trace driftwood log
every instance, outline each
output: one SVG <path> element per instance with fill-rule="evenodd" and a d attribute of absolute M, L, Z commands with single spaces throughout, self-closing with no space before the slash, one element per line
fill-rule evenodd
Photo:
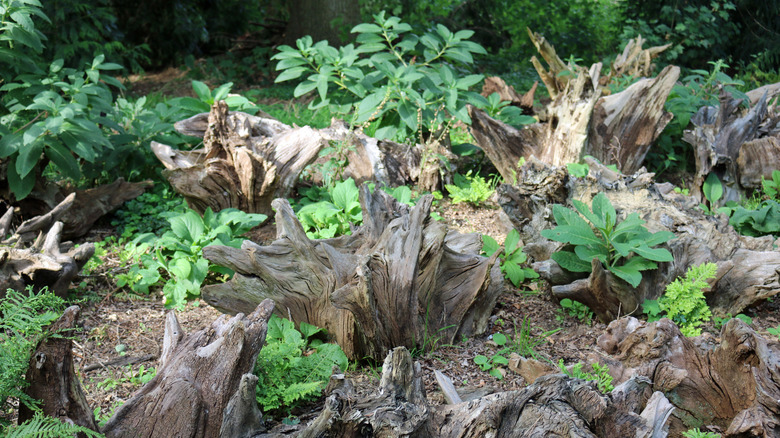
<path fill-rule="evenodd" d="M 323 412 L 298 435 L 303 438 L 328 436 L 349 437 L 379 436 L 386 437 L 422 437 L 443 438 L 541 436 L 614 437 L 665 437 L 664 429 L 671 406 L 660 393 L 653 394 L 648 379 L 633 379 L 606 396 L 600 393 L 594 383 L 571 379 L 561 374 L 543 377 L 524 389 L 493 394 L 466 402 L 437 406 L 428 405 L 420 375 L 420 365 L 413 362 L 407 349 L 400 347 L 390 351 L 384 362 L 379 387 L 373 394 L 356 399 L 350 382 L 337 374 L 332 377 Z"/>
<path fill-rule="evenodd" d="M 8 288 L 20 291 L 31 285 L 34 291 L 38 291 L 45 287 L 53 293 L 61 297 L 66 296 L 71 282 L 94 253 L 94 246 L 91 242 L 75 248 L 71 242 L 61 243 L 61 237 L 64 226 L 59 220 L 63 214 L 71 209 L 77 197 L 75 193 L 70 195 L 59 205 L 46 214 L 23 222 L 9 238 L 0 243 L 0 298 L 4 297 Z M 14 210 L 10 208 L 0 219 L 0 235 L 8 235 L 12 222 Z"/>
<path fill-rule="evenodd" d="M 652 183 L 652 174 L 641 172 L 631 175 L 624 175 L 611 170 L 592 159 L 586 159 L 591 171 L 586 178 L 576 178 L 569 175 L 565 167 L 552 167 L 532 158 L 521 170 L 518 186 L 503 185 L 498 188 L 499 202 L 515 226 L 523 236 L 525 251 L 535 262 L 534 269 L 553 285 L 552 294 L 558 299 L 569 298 L 586 304 L 605 323 L 621 316 L 637 312 L 645 299 L 656 299 L 663 294 L 665 286 L 692 266 L 711 261 L 718 265 L 717 278 L 712 281 L 710 290 L 705 293 L 708 303 L 716 314 L 737 314 L 752 305 L 780 292 L 780 255 L 771 236 L 756 238 L 738 235 L 723 217 L 706 216 L 694 206 L 699 205 L 694 198 L 673 192 L 671 184 Z M 554 227 L 550 206 L 555 203 L 571 207 L 571 199 L 578 199 L 588 204 L 599 191 L 605 193 L 618 212 L 619 220 L 636 211 L 652 232 L 664 230 L 674 232 L 678 236 L 667 244 L 675 261 L 659 264 L 659 269 L 645 272 L 641 283 L 636 289 L 604 270 L 600 263 L 594 263 L 592 272 L 586 279 L 564 271 L 548 257 L 564 245 L 539 236 L 540 230 Z"/>
<path fill-rule="evenodd" d="M 289 197 L 300 175 L 308 165 L 327 159 L 319 156 L 322 149 L 334 142 L 341 142 L 346 150 L 347 165 L 342 176 L 346 178 L 351 177 L 358 183 L 372 181 L 391 187 L 418 183 L 438 185 L 439 166 L 420 166 L 426 147 L 418 145 L 413 147 L 393 142 L 375 139 L 353 130 L 342 121 L 334 120 L 329 128 L 291 127 L 271 118 L 258 117 L 239 112 L 229 112 L 225 102 L 217 102 L 210 111 L 176 123 L 176 129 L 188 135 L 199 136 L 204 139 L 204 148 L 191 151 L 181 151 L 153 141 L 152 150 L 166 168 L 163 173 L 176 191 L 184 196 L 191 208 L 201 212 L 210 207 L 215 211 L 231 207 L 254 213 L 273 214 L 271 203 L 272 199 Z M 316 183 L 323 179 L 313 168 L 312 180 Z M 437 147 L 428 145 L 434 152 L 439 153 Z"/>
<path fill-rule="evenodd" d="M 780 105 L 770 105 L 768 88 L 748 111 L 741 107 L 743 102 L 722 89 L 720 95 L 718 107 L 702 107 L 691 119 L 692 129 L 685 131 L 683 139 L 693 146 L 696 168 L 691 188 L 692 194 L 703 201 L 702 187 L 708 175 L 713 172 L 723 184 L 724 192 L 720 205 L 728 201 L 738 202 L 754 189 L 760 188 L 762 177 L 771 178 L 772 171 L 780 169 Z"/>
<path fill-rule="evenodd" d="M 780 437 L 780 342 L 766 340 L 739 319 L 733 318 L 723 327 L 717 344 L 709 337 L 685 338 L 673 322 L 667 319 L 648 324 L 629 317 L 612 322 L 605 333 L 598 338 L 598 345 L 608 354 L 611 371 L 617 382 L 645 377 L 652 380 L 652 390 L 663 393 L 674 407 L 670 421 L 670 436 L 679 436 L 689 428 L 709 426 L 726 437 Z"/>
<path fill-rule="evenodd" d="M 615 164 L 626 173 L 632 173 L 639 169 L 651 145 L 673 116 L 664 110 L 664 104 L 679 75 L 679 68 L 670 66 L 661 71 L 657 77 L 638 81 L 619 93 L 603 96 L 604 90 L 600 83 L 601 64 L 595 64 L 588 70 L 575 65 L 564 64 L 550 44 L 538 34 L 530 33 L 532 40 L 550 68 L 546 70 L 534 56 L 532 60 L 553 101 L 538 115 L 540 122 L 518 129 L 492 118 L 482 111 L 471 107 L 472 133 L 477 143 L 491 160 L 505 181 L 516 181 L 519 160 L 535 156 L 542 161 L 557 166 L 578 162 L 583 156 L 590 155 L 607 164 Z M 623 62 L 630 64 L 651 55 L 640 55 L 633 46 L 627 45 Z M 624 63 L 617 67 L 622 71 Z"/>
<path fill-rule="evenodd" d="M 276 209 L 277 240 L 268 246 L 261 246 L 247 240 L 240 249 L 221 246 L 204 247 L 204 257 L 216 264 L 228 267 L 236 272 L 231 280 L 223 284 L 205 286 L 202 290 L 203 300 L 224 312 L 244 312 L 266 298 L 274 300 L 280 314 L 298 323 L 303 321 L 326 329 L 350 358 L 372 357 L 380 361 L 391 348 L 398 346 L 425 349 L 436 343 L 450 343 L 464 335 L 469 336 L 483 332 L 503 284 L 497 259 L 480 256 L 481 240 L 478 234 L 463 235 L 447 230 L 446 226 L 429 218 L 432 196 L 426 195 L 411 209 L 380 190 L 371 192 L 365 184 L 359 189 L 364 225 L 354 229 L 352 235 L 323 240 L 309 240 L 286 200 L 278 198 L 273 204 Z"/>

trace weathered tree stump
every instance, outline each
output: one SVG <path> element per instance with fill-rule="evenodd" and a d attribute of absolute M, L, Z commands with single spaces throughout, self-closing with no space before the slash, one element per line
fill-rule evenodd
<path fill-rule="evenodd" d="M 647 379 L 633 379 L 606 396 L 600 393 L 594 383 L 571 379 L 561 374 L 542 377 L 533 384 L 522 390 L 497 393 L 466 402 L 441 406 L 431 406 L 427 404 L 420 374 L 420 365 L 413 362 L 407 349 L 399 347 L 389 353 L 383 364 L 381 381 L 378 390 L 366 397 L 358 398 L 352 393 L 351 385 L 342 376 L 333 375 L 323 413 L 301 432 L 300 437 L 338 436 L 343 437 L 360 437 L 364 436 L 458 438 L 489 436 L 500 437 L 531 436 L 625 437 L 662 437 L 669 408 L 663 405 L 664 398 L 660 393 L 653 396 Z"/>
<path fill-rule="evenodd" d="M 41 407 L 44 414 L 59 419 L 64 422 L 78 425 L 97 431 L 98 426 L 74 371 L 72 347 L 73 342 L 66 331 L 75 329 L 80 310 L 79 306 L 71 306 L 65 310 L 62 316 L 46 329 L 51 333 L 58 333 L 59 337 L 49 337 L 39 344 L 32 356 L 25 378 L 30 384 L 24 392 L 34 399 L 41 401 Z M 34 412 L 23 404 L 19 406 L 19 424 L 34 417 Z"/>
<path fill-rule="evenodd" d="M 709 425 L 718 427 L 725 437 L 743 437 L 747 436 L 770 437 L 780 436 L 780 384 L 777 379 L 780 374 L 780 344 L 776 340 L 769 342 L 739 319 L 732 319 L 721 329 L 720 342 L 716 345 L 705 337 L 685 338 L 671 320 L 665 319 L 648 324 L 629 317 L 613 321 L 598 341 L 598 345 L 619 362 L 610 362 L 612 375 L 619 381 L 644 377 L 652 380 L 652 390 L 662 392 L 674 406 L 670 423 L 670 436 L 677 436 L 691 428 Z"/>
<path fill-rule="evenodd" d="M 748 192 L 761 187 L 761 177 L 771 178 L 772 171 L 780 168 L 780 107 L 768 105 L 768 93 L 763 94 L 748 112 L 739 108 L 743 100 L 736 99 L 723 89 L 720 93 L 720 105 L 716 107 L 702 107 L 691 119 L 692 129 L 685 131 L 683 139 L 694 147 L 696 170 L 691 188 L 693 195 L 704 201 L 702 189 L 705 180 L 710 173 L 714 173 L 723 184 L 724 194 L 718 205 L 731 201 L 739 202 Z"/>
<path fill-rule="evenodd" d="M 220 310 L 232 313 L 246 311 L 265 299 L 274 299 L 280 314 L 298 323 L 303 321 L 326 329 L 350 358 L 383 358 L 392 347 L 428 348 L 437 343 L 450 343 L 464 335 L 469 336 L 483 332 L 503 283 L 497 259 L 480 256 L 481 240 L 478 234 L 461 235 L 447 230 L 446 226 L 429 218 L 432 196 L 426 195 L 411 209 L 380 190 L 373 193 L 364 184 L 359 191 L 364 225 L 354 229 L 352 235 L 323 240 L 309 240 L 285 198 L 274 201 L 278 238 L 270 246 L 261 246 L 249 241 L 244 242 L 241 249 L 218 246 L 204 247 L 204 257 L 216 264 L 228 267 L 236 272 L 231 280 L 223 284 L 205 286 L 202 291 L 203 300 Z"/>
<path fill-rule="evenodd" d="M 31 285 L 34 291 L 38 291 L 45 287 L 50 291 L 60 297 L 66 296 L 71 282 L 94 253 L 94 244 L 88 243 L 75 248 L 69 243 L 61 244 L 61 235 L 63 231 L 63 223 L 57 220 L 71 208 L 77 195 L 72 193 L 58 206 L 45 215 L 34 218 L 22 223 L 13 235 L 1 243 L 0 250 L 0 298 L 4 297 L 8 288 L 20 291 Z M 0 220 L 0 235 L 7 236 L 12 221 L 13 209 L 9 209 Z M 29 243 L 37 235 L 35 241 L 27 247 L 22 246 Z"/>
<path fill-rule="evenodd" d="M 259 304 L 250 315 L 239 314 L 231 318 L 222 316 L 209 327 L 185 336 L 173 312 L 169 312 L 166 318 L 165 336 L 156 376 L 119 408 L 101 431 L 108 437 L 165 437 L 174 436 L 201 437 L 251 437 L 262 431 L 261 415 L 255 399 L 256 376 L 252 375 L 254 364 L 265 340 L 267 324 L 274 307 L 272 301 L 268 300 Z"/>
<path fill-rule="evenodd" d="M 604 322 L 639 311 L 644 299 L 659 299 L 666 286 L 692 266 L 707 262 L 718 263 L 718 275 L 705 295 L 709 304 L 717 314 L 738 314 L 746 308 L 780 292 L 780 253 L 774 249 L 774 239 L 770 236 L 759 238 L 741 236 L 721 217 L 707 216 L 694 207 L 699 204 L 694 198 L 674 193 L 670 184 L 652 183 L 652 174 L 642 172 L 632 175 L 616 173 L 592 159 L 586 159 L 591 173 L 585 178 L 572 178 L 564 167 L 552 167 L 532 158 L 521 170 L 518 186 L 503 185 L 498 188 L 499 202 L 523 237 L 526 252 L 535 262 L 534 269 L 553 285 L 552 294 L 558 299 L 569 298 L 586 304 Z M 607 271 L 597 261 L 588 277 L 563 271 L 550 257 L 551 253 L 562 248 L 563 244 L 545 239 L 539 234 L 542 229 L 554 228 L 550 206 L 556 203 L 571 207 L 571 199 L 578 199 L 588 204 L 599 191 L 605 193 L 618 212 L 618 222 L 633 212 L 637 212 L 651 232 L 664 230 L 674 232 L 678 237 L 667 243 L 675 261 L 659 264 L 659 269 L 645 272 L 641 283 L 636 289 Z"/>
<path fill-rule="evenodd" d="M 533 42 L 549 66 L 549 70 L 544 68 L 536 58 L 532 60 L 553 101 L 539 115 L 540 122 L 519 130 L 494 119 L 471 106 L 472 132 L 477 143 L 491 160 L 505 181 L 516 181 L 518 162 L 533 155 L 542 161 L 557 166 L 579 161 L 585 155 L 592 155 L 606 164 L 615 164 L 626 173 L 632 173 L 639 169 L 651 145 L 671 119 L 672 115 L 664 111 L 664 104 L 679 75 L 679 68 L 671 66 L 665 68 L 656 78 L 640 80 L 619 93 L 603 96 L 600 74 L 601 64 L 595 64 L 588 70 L 578 66 L 564 64 L 550 44 L 540 35 L 529 32 Z M 637 64 L 642 59 L 648 62 L 663 47 L 643 50 L 632 41 L 624 51 L 625 59 L 621 58 L 615 74 L 624 70 L 648 71 L 650 67 L 640 68 Z"/>

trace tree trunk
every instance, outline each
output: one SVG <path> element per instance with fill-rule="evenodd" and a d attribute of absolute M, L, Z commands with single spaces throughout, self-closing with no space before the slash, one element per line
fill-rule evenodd
<path fill-rule="evenodd" d="M 326 240 L 309 240 L 285 199 L 274 200 L 278 239 L 269 246 L 260 246 L 246 240 L 240 249 L 218 246 L 204 247 L 204 257 L 216 264 L 228 267 L 236 272 L 232 280 L 223 284 L 206 286 L 201 293 L 205 301 L 221 310 L 233 313 L 245 311 L 264 299 L 274 299 L 280 314 L 298 323 L 303 321 L 327 329 L 351 359 L 369 357 L 380 359 L 392 348 L 398 346 L 426 349 L 438 343 L 450 343 L 464 335 L 470 336 L 484 332 L 489 316 L 504 283 L 495 257 L 480 257 L 481 241 L 478 234 L 461 235 L 447 230 L 445 226 L 429 218 L 432 196 L 426 195 L 411 209 L 380 190 L 371 193 L 365 184 L 360 190 L 364 224 L 350 235 Z"/>
<path fill-rule="evenodd" d="M 716 314 L 738 314 L 746 308 L 780 292 L 780 253 L 774 249 L 774 237 L 756 238 L 738 235 L 723 219 L 705 215 L 696 209 L 697 200 L 673 192 L 671 184 L 652 184 L 652 174 L 638 173 L 630 176 L 614 172 L 592 159 L 585 159 L 590 168 L 589 176 L 582 178 L 571 177 L 563 167 L 555 168 L 533 159 L 522 168 L 517 186 L 501 185 L 498 190 L 499 203 L 523 236 L 525 251 L 535 262 L 534 269 L 553 285 L 552 292 L 557 299 L 569 298 L 586 304 L 604 323 L 636 311 L 645 299 L 657 299 L 663 294 L 665 286 L 684 273 L 689 267 L 711 261 L 718 265 L 718 274 L 706 296 L 708 303 Z M 645 227 L 654 232 L 664 230 L 674 232 L 677 237 L 666 244 L 674 257 L 672 262 L 658 264 L 658 269 L 645 272 L 641 283 L 636 289 L 604 269 L 598 261 L 594 261 L 592 273 L 586 278 L 563 271 L 549 256 L 565 245 L 542 238 L 539 231 L 555 227 L 550 209 L 556 203 L 571 207 L 571 199 L 577 199 L 589 204 L 594 195 L 604 192 L 619 213 L 618 221 L 634 211 L 646 222 Z"/>
<path fill-rule="evenodd" d="M 288 9 L 290 16 L 285 33 L 285 44 L 294 46 L 297 39 L 307 35 L 311 36 L 314 42 L 327 40 L 331 46 L 337 47 L 354 38 L 350 32 L 353 27 L 361 22 L 359 0 L 330 0 L 326 1 L 310 0 L 290 0 Z"/>
<path fill-rule="evenodd" d="M 166 318 L 165 336 L 156 376 L 139 390 L 135 395 L 118 409 L 102 430 L 107 437 L 168 437 L 173 435 L 191 437 L 251 437 L 262 431 L 261 415 L 255 399 L 255 386 L 258 378 L 252 374 L 257 356 L 265 340 L 268 320 L 273 310 L 273 303 L 269 300 L 260 303 L 250 315 L 239 314 L 232 318 L 221 317 L 209 327 L 185 336 L 173 312 L 169 312 Z"/>

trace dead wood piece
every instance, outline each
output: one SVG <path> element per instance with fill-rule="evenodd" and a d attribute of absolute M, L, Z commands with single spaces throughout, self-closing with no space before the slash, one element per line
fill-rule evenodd
<path fill-rule="evenodd" d="M 265 339 L 267 324 L 274 307 L 269 299 L 259 304 L 250 315 L 239 314 L 231 318 L 223 316 L 216 320 L 211 327 L 186 335 L 182 331 L 173 312 L 167 315 L 164 346 L 156 376 L 120 407 L 102 430 L 107 437 L 168 437 L 173 433 L 177 436 L 206 437 L 250 437 L 258 433 L 260 425 L 259 411 L 256 405 L 254 386 L 258 379 L 251 375 L 255 361 Z"/>
<path fill-rule="evenodd" d="M 156 359 L 158 355 L 152 354 L 147 354 L 140 356 L 120 356 L 107 361 L 88 365 L 82 369 L 83 372 L 87 372 L 102 368 L 130 365 L 145 362 Z"/>
<path fill-rule="evenodd" d="M 534 269 L 552 284 L 552 294 L 559 299 L 567 298 L 584 303 L 604 322 L 638 311 L 645 299 L 657 299 L 663 292 L 666 286 L 692 266 L 712 261 L 718 265 L 718 275 L 707 294 L 708 303 L 716 314 L 737 314 L 752 305 L 780 292 L 780 253 L 773 249 L 774 237 L 755 238 L 738 235 L 725 219 L 705 215 L 694 207 L 698 204 L 694 198 L 670 192 L 668 187 L 652 183 L 652 174 L 640 172 L 633 175 L 622 175 L 611 170 L 594 160 L 586 159 L 591 172 L 586 178 L 573 178 L 561 167 L 552 167 L 532 158 L 520 171 L 522 183 L 515 186 L 501 185 L 497 191 L 500 204 L 522 236 L 527 254 L 532 257 Z M 540 234 L 542 229 L 555 228 L 550 205 L 557 203 L 573 208 L 570 201 L 576 199 L 589 204 L 598 192 L 604 192 L 618 212 L 618 222 L 634 211 L 647 223 L 643 225 L 652 232 L 665 230 L 675 233 L 677 237 L 666 244 L 675 261 L 658 264 L 658 269 L 646 271 L 637 289 L 616 277 L 596 262 L 589 277 L 563 271 L 549 256 L 553 252 L 563 248 L 563 244 L 544 239 Z"/>
<path fill-rule="evenodd" d="M 522 390 L 493 394 L 466 402 L 437 406 L 427 405 L 422 386 L 419 364 L 413 363 L 406 348 L 396 348 L 389 353 L 384 363 L 382 380 L 376 392 L 358 399 L 347 385 L 340 385 L 328 395 L 325 408 L 318 418 L 301 432 L 300 437 L 335 436 L 346 437 L 369 436 L 452 438 L 463 437 L 490 436 L 500 437 L 556 435 L 586 437 L 665 437 L 663 432 L 652 435 L 654 425 L 664 426 L 663 411 L 649 419 L 639 416 L 650 398 L 649 383 L 646 379 L 635 379 L 626 384 L 636 396 L 627 396 L 621 391 L 606 395 L 599 393 L 594 383 L 571 379 L 561 374 L 544 376 Z"/>
<path fill-rule="evenodd" d="M 748 112 L 740 108 L 743 100 L 734 98 L 731 94 L 722 89 L 719 98 L 719 107 L 702 107 L 691 119 L 693 128 L 684 132 L 683 140 L 692 145 L 694 150 L 696 169 L 691 193 L 699 199 L 704 200 L 702 188 L 705 180 L 710 173 L 714 173 L 723 184 L 724 194 L 717 207 L 729 201 L 739 201 L 750 190 L 760 187 L 761 176 L 770 177 L 772 170 L 776 170 L 779 163 L 777 156 L 778 143 L 777 139 L 780 135 L 780 112 L 776 106 L 769 107 L 766 92 Z"/>
<path fill-rule="evenodd" d="M 496 76 L 486 77 L 482 90 L 480 94 L 486 98 L 494 93 L 498 93 L 501 101 L 509 102 L 513 105 L 522 108 L 524 114 L 533 114 L 533 105 L 535 92 L 538 86 L 538 81 L 536 81 L 529 91 L 522 95 L 516 92 L 514 87 L 510 86 L 502 79 Z"/>
<path fill-rule="evenodd" d="M 647 324 L 631 317 L 613 321 L 598 341 L 599 346 L 618 360 L 624 369 L 616 371 L 624 377 L 645 377 L 652 378 L 652 390 L 662 392 L 674 406 L 670 422 L 670 435 L 677 436 L 689 428 L 704 425 L 714 425 L 725 431 L 724 437 L 753 436 L 778 436 L 780 432 L 780 386 L 776 377 L 780 374 L 780 342 L 768 341 L 738 319 L 732 319 L 721 330 L 721 342 L 715 345 L 704 338 L 686 338 L 669 319 Z"/>
<path fill-rule="evenodd" d="M 622 53 L 616 57 L 611 66 L 608 78 L 615 78 L 628 75 L 634 77 L 648 77 L 652 74 L 655 66 L 651 61 L 658 56 L 673 44 L 668 44 L 661 46 L 657 46 L 646 49 L 641 48 L 645 41 L 640 35 L 628 41 Z"/>
<path fill-rule="evenodd" d="M 97 431 L 98 427 L 75 373 L 73 363 L 72 340 L 67 335 L 59 337 L 49 337 L 39 344 L 31 358 L 25 379 L 31 384 L 25 389 L 25 393 L 34 399 L 41 401 L 41 408 L 44 414 L 71 423 Z M 77 305 L 67 308 L 59 319 L 49 326 L 47 330 L 51 333 L 62 333 L 63 331 L 75 329 L 80 309 Z M 19 424 L 35 416 L 34 410 L 27 408 L 24 404 L 20 404 L 19 411 Z"/>
<path fill-rule="evenodd" d="M 218 246 L 206 247 L 203 256 L 216 264 L 228 267 L 236 272 L 232 280 L 224 284 L 205 286 L 202 291 L 205 301 L 218 309 L 233 313 L 254 307 L 262 299 L 273 298 L 280 313 L 298 323 L 303 321 L 326 329 L 351 358 L 383 358 L 392 347 L 422 348 L 430 345 L 433 339 L 447 343 L 465 335 L 469 336 L 483 332 L 502 285 L 499 267 L 494 258 L 479 256 L 479 235 L 460 236 L 429 217 L 432 199 L 430 195 L 424 197 L 412 208 L 400 203 L 379 189 L 372 193 L 364 184 L 359 190 L 364 224 L 353 231 L 352 235 L 323 240 L 309 240 L 286 200 L 274 200 L 278 239 L 267 247 L 245 241 L 241 249 Z"/>
<path fill-rule="evenodd" d="M 0 298 L 5 297 L 5 292 L 8 288 L 20 291 L 31 285 L 34 291 L 38 291 L 45 287 L 50 291 L 60 297 L 66 297 L 71 282 L 94 253 L 94 245 L 89 243 L 70 249 L 65 253 L 61 252 L 60 238 L 63 228 L 62 222 L 55 222 L 49 231 L 45 234 L 40 234 L 36 242 L 30 248 L 12 247 L 0 247 Z"/>

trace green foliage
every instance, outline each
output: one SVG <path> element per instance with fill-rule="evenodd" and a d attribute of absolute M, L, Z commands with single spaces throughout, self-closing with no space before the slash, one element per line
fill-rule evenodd
<path fill-rule="evenodd" d="M 756 209 L 749 209 L 742 206 L 727 203 L 727 207 L 723 209 L 730 213 L 729 224 L 734 227 L 737 232 L 743 235 L 757 237 L 767 235 L 780 235 L 780 204 L 774 200 L 765 200 L 758 205 Z"/>
<path fill-rule="evenodd" d="M 324 186 L 333 186 L 336 181 L 342 180 L 345 171 L 349 163 L 348 155 L 356 150 L 353 144 L 349 138 L 347 141 L 330 141 L 329 146 L 322 149 L 319 153 L 319 157 L 329 157 L 326 161 L 320 165 L 320 173 L 323 179 Z"/>
<path fill-rule="evenodd" d="M 713 317 L 713 324 L 716 329 L 719 330 L 730 320 L 734 318 L 738 319 L 749 325 L 752 324 L 753 319 L 745 314 L 740 313 L 735 316 L 730 315 L 732 314 L 727 314 L 723 317 Z"/>
<path fill-rule="evenodd" d="M 612 385 L 613 377 L 609 373 L 609 367 L 606 365 L 601 365 L 597 363 L 593 363 L 592 366 L 593 371 L 592 373 L 584 371 L 582 369 L 584 365 L 582 362 L 578 362 L 569 369 L 565 365 L 563 359 L 559 359 L 558 366 L 561 372 L 573 378 L 596 382 L 598 388 L 602 393 L 606 394 L 612 391 L 615 387 Z"/>
<path fill-rule="evenodd" d="M 494 354 L 489 358 L 483 355 L 478 355 L 473 358 L 474 362 L 479 366 L 482 371 L 486 371 L 498 380 L 502 380 L 504 376 L 501 372 L 498 367 L 502 365 L 504 366 L 509 364 L 506 354 L 508 349 L 501 349 L 498 353 Z M 492 335 L 492 341 L 499 347 L 504 347 L 507 343 L 507 339 L 505 335 L 501 333 L 496 333 Z"/>
<path fill-rule="evenodd" d="M 573 272 L 591 272 L 591 259 L 598 259 L 608 270 L 634 287 L 638 286 L 642 278 L 641 271 L 658 268 L 655 262 L 665 262 L 672 261 L 672 254 L 666 249 L 652 247 L 666 242 L 674 237 L 674 233 L 663 231 L 651 233 L 643 226 L 645 222 L 635 213 L 631 213 L 618 225 L 616 211 L 604 193 L 599 193 L 592 200 L 592 210 L 580 200 L 572 200 L 577 212 L 557 204 L 553 206 L 553 215 L 558 226 L 551 230 L 542 230 L 541 235 L 552 240 L 573 245 L 575 250 L 563 250 L 552 254 L 552 258 L 564 269 Z M 598 234 L 594 233 L 591 226 L 595 228 Z"/>
<path fill-rule="evenodd" d="M 688 269 L 684 278 L 678 278 L 668 285 L 664 295 L 658 300 L 644 300 L 643 309 L 648 316 L 648 321 L 654 321 L 659 319 L 663 316 L 667 317 L 677 324 L 684 336 L 697 336 L 701 334 L 701 325 L 709 321 L 712 315 L 702 291 L 709 286 L 706 281 L 715 277 L 717 270 L 717 265 L 713 263 L 705 263 L 698 266 L 693 266 Z"/>
<path fill-rule="evenodd" d="M 587 163 L 568 163 L 566 166 L 569 174 L 575 177 L 582 178 L 587 177 L 589 173 L 589 167 Z"/>
<path fill-rule="evenodd" d="M 486 181 L 483 177 L 478 174 L 472 176 L 472 172 L 468 171 L 466 175 L 454 174 L 453 179 L 454 184 L 447 184 L 445 186 L 453 203 L 467 202 L 476 206 L 488 200 L 495 190 L 497 183 L 496 177 L 491 181 Z"/>
<path fill-rule="evenodd" d="M 56 418 L 47 416 L 41 412 L 36 412 L 32 418 L 17 426 L 11 426 L 6 428 L 0 427 L 0 433 L 5 438 L 54 438 L 76 436 L 84 436 L 92 438 L 104 437 L 104 435 L 85 427 L 73 424 L 65 423 Z"/>
<path fill-rule="evenodd" d="M 771 335 L 777 336 L 780 341 L 780 326 L 778 326 L 776 327 L 767 329 L 767 332 Z"/>
<path fill-rule="evenodd" d="M 735 87 L 743 85 L 741 81 L 733 79 L 722 71 L 729 66 L 721 60 L 714 62 L 709 62 L 712 66 L 712 71 L 700 70 L 694 70 L 673 87 L 665 104 L 665 110 L 670 112 L 675 116 L 666 127 L 648 154 L 648 163 L 653 171 L 660 174 L 666 171 L 687 171 L 687 164 L 692 161 L 692 151 L 691 146 L 682 140 L 683 132 L 688 126 L 691 118 L 702 106 L 718 106 L 719 102 L 718 98 L 720 87 L 731 94 L 736 98 L 744 98 L 743 102 L 748 102 L 744 94 Z"/>
<path fill-rule="evenodd" d="M 362 221 L 362 212 L 359 200 L 359 191 L 353 179 L 350 178 L 344 181 L 336 183 L 333 187 L 324 189 L 312 188 L 304 192 L 304 198 L 300 202 L 296 214 L 308 237 L 312 239 L 330 238 L 351 233 L 350 225 L 360 225 Z"/>
<path fill-rule="evenodd" d="M 256 105 L 251 102 L 244 96 L 233 94 L 229 94 L 234 83 L 230 82 L 223 84 L 212 91 L 207 84 L 193 79 L 192 86 L 197 98 L 189 97 L 183 97 L 172 99 L 170 103 L 194 114 L 209 112 L 212 105 L 217 101 L 224 100 L 228 106 L 232 111 L 240 111 L 252 114 L 256 113 L 259 109 Z"/>
<path fill-rule="evenodd" d="M 285 406 L 288 412 L 296 405 L 319 396 L 327 383 L 332 371 L 332 367 L 336 365 L 342 370 L 346 370 L 348 365 L 346 356 L 338 345 L 324 343 L 313 336 L 323 333 L 323 330 L 304 322 L 300 323 L 300 331 L 296 330 L 294 324 L 290 321 L 273 314 L 268 323 L 268 331 L 266 337 L 266 344 L 259 353 L 254 372 L 259 378 L 256 390 L 258 403 L 262 406 L 264 412 L 276 411 Z"/>
<path fill-rule="evenodd" d="M 718 202 L 722 198 L 724 191 L 723 186 L 720 180 L 714 172 L 709 173 L 702 186 L 702 191 L 707 203 L 700 204 L 699 207 L 707 214 L 714 214 L 714 209 Z"/>
<path fill-rule="evenodd" d="M 111 220 L 111 225 L 115 227 L 122 238 L 132 239 L 139 234 L 150 233 L 161 236 L 165 231 L 170 230 L 170 224 L 166 218 L 183 213 L 187 210 L 187 203 L 167 186 L 157 185 L 154 191 L 144 193 L 132 200 L 125 202 L 114 214 L 115 219 Z"/>
<path fill-rule="evenodd" d="M 264 221 L 267 216 L 260 214 L 250 214 L 234 209 L 225 209 L 215 214 L 208 207 L 202 218 L 195 210 L 188 209 L 184 213 L 173 215 L 167 218 L 171 229 L 159 237 L 152 233 L 139 234 L 130 244 L 138 263 L 133 264 L 127 273 L 118 275 L 117 285 L 121 287 L 126 285 L 136 292 L 147 294 L 150 287 L 157 285 L 163 281 L 163 273 L 167 278 L 163 286 L 164 300 L 166 307 L 182 308 L 186 301 L 196 298 L 200 295 L 200 287 L 210 272 L 221 275 L 232 275 L 232 270 L 212 264 L 202 256 L 202 249 L 207 246 L 221 245 L 239 248 L 244 239 L 239 237 Z"/>
<path fill-rule="evenodd" d="M 722 435 L 712 432 L 702 431 L 698 428 L 694 428 L 683 432 L 683 437 L 688 438 L 720 438 Z"/>
<path fill-rule="evenodd" d="M 411 33 L 412 27 L 397 17 L 388 17 L 382 12 L 374 16 L 374 23 L 362 23 L 351 30 L 358 35 L 357 46 L 350 44 L 337 49 L 328 45 L 327 41 L 313 42 L 310 37 L 301 38 L 296 42 L 297 47 L 279 46 L 279 52 L 271 58 L 278 61 L 276 69 L 282 71 L 275 82 L 304 79 L 295 89 L 294 96 L 298 97 L 316 90 L 318 99 L 312 102 L 311 109 L 328 105 L 335 114 L 354 114 L 351 123 L 364 126 L 374 120 L 379 120 L 376 131 L 371 134 L 378 138 L 412 139 L 417 131 L 437 132 L 450 116 L 470 124 L 466 103 L 477 94 L 468 92 L 469 88 L 482 80 L 482 75 L 469 75 L 459 79 L 454 68 L 469 67 L 473 62 L 473 55 L 486 53 L 481 46 L 468 40 L 474 32 L 465 30 L 454 33 L 441 25 L 421 36 Z"/>
<path fill-rule="evenodd" d="M 540 336 L 533 336 L 532 329 L 528 316 L 521 323 L 519 332 L 515 324 L 515 333 L 510 346 L 513 351 L 524 357 L 528 357 L 539 358 L 535 350 L 537 346 L 545 342 L 547 338 L 561 330 L 561 328 L 559 328 L 543 332 Z"/>
<path fill-rule="evenodd" d="M 522 267 L 522 264 L 526 262 L 527 258 L 526 254 L 522 251 L 523 247 L 519 245 L 520 241 L 520 235 L 514 228 L 506 237 L 504 245 L 504 251 L 500 253 L 499 258 L 501 265 L 501 269 L 505 276 L 517 287 L 527 279 L 538 278 L 538 273 L 527 267 Z M 489 257 L 501 249 L 498 243 L 491 237 L 487 235 L 482 235 L 483 244 L 482 251 Z"/>
<path fill-rule="evenodd" d="M 771 179 L 765 179 L 762 175 L 762 187 L 763 191 L 768 198 L 774 200 L 780 200 L 778 196 L 780 193 L 780 170 L 774 170 L 772 173 Z"/>
<path fill-rule="evenodd" d="M 581 321 L 589 323 L 593 317 L 593 312 L 585 305 L 577 301 L 572 300 L 567 298 L 565 298 L 560 301 L 561 309 L 570 316 L 576 318 Z"/>
<path fill-rule="evenodd" d="M 537 119 L 531 116 L 523 115 L 521 107 L 511 106 L 509 101 L 502 101 L 497 91 L 486 98 L 480 95 L 472 97 L 476 106 L 487 112 L 490 116 L 516 128 L 521 129 L 523 126 L 536 123 Z"/>

